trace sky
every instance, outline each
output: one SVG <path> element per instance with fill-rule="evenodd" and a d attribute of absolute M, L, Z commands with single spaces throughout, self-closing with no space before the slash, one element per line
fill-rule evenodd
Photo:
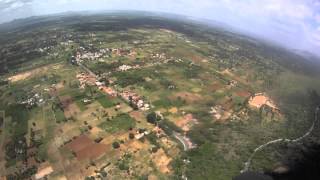
<path fill-rule="evenodd" d="M 0 23 L 6 22 L 15 19 L 33 16 L 59 13 L 69 11 L 86 11 L 115 10 L 136 10 L 162 12 L 185 15 L 192 17 L 199 18 L 221 22 L 248 33 L 280 44 L 292 49 L 306 50 L 320 56 L 320 0 L 0 0 Z"/>

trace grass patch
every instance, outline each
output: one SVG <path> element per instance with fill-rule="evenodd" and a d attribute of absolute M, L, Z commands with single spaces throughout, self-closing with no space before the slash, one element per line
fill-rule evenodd
<path fill-rule="evenodd" d="M 120 114 L 111 120 L 107 120 L 99 125 L 99 127 L 105 130 L 105 131 L 113 133 L 119 131 L 123 130 L 127 130 L 131 128 L 135 127 L 135 120 L 132 118 L 127 114 Z"/>
<path fill-rule="evenodd" d="M 66 121 L 66 119 L 64 115 L 64 113 L 60 108 L 56 108 L 55 110 L 54 108 L 55 117 L 57 122 L 62 122 Z"/>
<path fill-rule="evenodd" d="M 75 102 L 81 111 L 85 111 L 87 109 L 86 104 L 82 101 L 84 100 L 79 100 L 75 101 Z"/>
<path fill-rule="evenodd" d="M 114 106 L 116 102 L 115 102 L 105 95 L 101 96 L 96 99 L 104 108 L 109 108 Z"/>
<path fill-rule="evenodd" d="M 13 124 L 12 128 L 12 132 L 14 136 L 20 136 L 26 134 L 28 131 L 28 124 L 29 114 L 27 109 L 24 105 L 20 105 L 17 104 L 7 107 L 6 111 L 6 115 L 12 117 L 12 124 Z"/>

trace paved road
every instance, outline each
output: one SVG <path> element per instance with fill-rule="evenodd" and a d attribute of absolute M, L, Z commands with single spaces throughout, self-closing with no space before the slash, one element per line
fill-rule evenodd
<path fill-rule="evenodd" d="M 282 138 L 270 141 L 264 144 L 257 147 L 246 162 L 243 170 L 241 170 L 241 173 L 248 171 L 250 167 L 252 160 L 256 153 L 266 147 L 272 144 L 283 142 L 292 143 L 296 143 L 302 140 L 310 135 L 313 131 L 315 126 L 318 121 L 318 114 L 320 110 L 320 106 L 315 109 L 315 117 L 313 123 L 307 132 L 303 135 L 295 139 L 288 139 Z"/>
<path fill-rule="evenodd" d="M 97 77 L 97 75 L 85 66 L 79 62 L 78 65 L 86 71 L 92 76 Z"/>
<path fill-rule="evenodd" d="M 173 131 L 173 136 L 179 141 L 180 141 L 184 148 L 184 151 L 186 151 L 192 148 L 190 147 L 188 142 L 187 141 L 180 133 L 174 132 Z"/>

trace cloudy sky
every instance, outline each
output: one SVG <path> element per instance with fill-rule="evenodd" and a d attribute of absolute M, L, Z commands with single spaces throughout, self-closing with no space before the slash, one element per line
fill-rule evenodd
<path fill-rule="evenodd" d="M 210 19 L 228 24 L 235 27 L 262 37 L 267 39 L 272 40 L 292 48 L 307 50 L 320 55 L 320 0 L 0 0 L 0 23 L 23 17 L 56 13 L 68 11 L 99 10 L 141 10 L 167 12 L 186 15 L 194 17 Z"/>

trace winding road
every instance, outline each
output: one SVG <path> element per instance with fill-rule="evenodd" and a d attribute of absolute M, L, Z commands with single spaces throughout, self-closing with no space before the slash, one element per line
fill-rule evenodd
<path fill-rule="evenodd" d="M 180 141 L 183 146 L 185 152 L 186 151 L 190 149 L 192 148 L 190 147 L 188 142 L 186 141 L 182 135 L 176 132 L 173 132 L 173 136 L 179 141 Z"/>
<path fill-rule="evenodd" d="M 318 114 L 320 110 L 320 106 L 318 106 L 315 110 L 315 117 L 313 123 L 307 132 L 303 135 L 295 139 L 286 139 L 282 138 L 270 141 L 264 144 L 257 147 L 246 162 L 243 170 L 241 170 L 241 173 L 248 171 L 250 167 L 252 160 L 257 152 L 258 152 L 264 148 L 272 144 L 283 142 L 292 143 L 296 143 L 302 140 L 310 135 L 313 131 L 315 126 L 318 121 Z"/>

